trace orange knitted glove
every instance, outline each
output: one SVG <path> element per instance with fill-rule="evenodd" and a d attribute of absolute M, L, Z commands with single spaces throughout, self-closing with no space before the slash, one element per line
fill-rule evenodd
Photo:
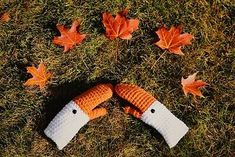
<path fill-rule="evenodd" d="M 54 141 L 59 149 L 63 149 L 76 134 L 80 129 L 82 127 L 90 120 L 103 116 L 108 113 L 107 112 L 105 108 L 97 108 L 95 107 L 112 97 L 112 85 L 110 84 L 101 84 L 92 88 L 87 91 L 76 97 L 71 101 L 57 114 L 44 131 L 45 134 Z"/>
<path fill-rule="evenodd" d="M 178 142 L 186 133 L 188 131 L 188 127 L 180 120 L 176 117 L 162 104 L 158 101 L 151 95 L 141 88 L 135 85 L 129 84 L 119 84 L 115 86 L 115 91 L 119 96 L 133 104 L 133 106 L 128 106 L 124 108 L 124 112 L 131 114 L 135 117 L 142 120 L 144 122 L 149 125 L 153 127 L 160 132 L 166 141 L 170 148 L 174 147 Z"/>
<path fill-rule="evenodd" d="M 89 116 L 90 120 L 97 118 L 101 116 L 103 116 L 108 113 L 107 112 L 105 108 L 101 108 L 93 109 L 97 106 L 103 102 L 107 100 L 112 97 L 112 88 L 113 88 L 111 84 L 100 84 L 90 89 L 78 96 L 73 99 L 74 102 Z"/>

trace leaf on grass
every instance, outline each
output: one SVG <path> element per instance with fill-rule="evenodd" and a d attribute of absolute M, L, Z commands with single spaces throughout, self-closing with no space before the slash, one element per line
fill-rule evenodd
<path fill-rule="evenodd" d="M 179 27 L 171 27 L 169 31 L 164 27 L 160 28 L 156 33 L 160 39 L 159 41 L 155 43 L 158 46 L 162 49 L 168 49 L 170 52 L 171 53 L 179 55 L 184 55 L 182 51 L 181 52 L 181 47 L 185 45 L 190 45 L 191 43 L 190 41 L 193 37 L 194 36 L 187 33 L 181 34 L 182 30 L 182 28 L 178 26 Z"/>
<path fill-rule="evenodd" d="M 27 68 L 27 73 L 30 73 L 33 77 L 27 80 L 24 84 L 24 85 L 29 86 L 37 85 L 39 86 L 41 90 L 45 87 L 46 83 L 51 76 L 51 73 L 49 72 L 47 72 L 45 65 L 42 63 L 40 63 L 38 69 L 34 66 L 28 67 Z"/>
<path fill-rule="evenodd" d="M 4 13 L 3 13 L 0 18 L 0 21 L 3 22 L 8 22 L 10 20 L 10 16 L 8 12 Z"/>
<path fill-rule="evenodd" d="M 122 39 L 131 39 L 132 37 L 131 33 L 138 29 L 139 21 L 138 19 L 127 19 L 126 16 L 128 12 L 127 8 L 122 11 L 117 13 L 116 17 L 114 18 L 111 14 L 106 12 L 104 13 L 103 14 L 103 21 L 102 21 L 104 26 L 106 30 L 106 37 L 112 40 L 118 37 Z"/>
<path fill-rule="evenodd" d="M 201 94 L 200 88 L 205 87 L 203 86 L 208 85 L 207 83 L 201 80 L 196 80 L 195 82 L 195 80 L 197 73 L 197 72 L 193 74 L 188 76 L 188 78 L 184 79 L 183 76 L 181 80 L 182 88 L 183 90 L 185 95 L 187 96 L 188 93 L 190 93 L 194 95 L 194 97 L 198 96 L 203 97 L 202 92 Z"/>
<path fill-rule="evenodd" d="M 86 35 L 84 34 L 79 34 L 81 33 L 77 32 L 77 28 L 79 25 L 80 24 L 76 21 L 73 21 L 72 26 L 70 29 L 65 28 L 64 25 L 58 24 L 57 25 L 57 29 L 60 31 L 61 35 L 62 36 L 58 36 L 54 37 L 53 42 L 55 44 L 59 45 L 64 46 L 64 52 L 66 52 L 74 46 L 74 45 L 79 44 L 84 40 Z"/>

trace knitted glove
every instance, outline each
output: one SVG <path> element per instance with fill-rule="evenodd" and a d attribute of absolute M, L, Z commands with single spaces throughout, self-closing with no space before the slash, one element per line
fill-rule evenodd
<path fill-rule="evenodd" d="M 101 84 L 92 88 L 80 95 L 76 97 L 71 101 L 57 114 L 44 131 L 45 134 L 55 142 L 59 150 L 63 149 L 76 134 L 80 129 L 82 127 L 90 120 L 103 116 L 108 113 L 107 112 L 105 108 L 95 108 L 96 106 L 112 97 L 112 85 L 110 84 Z"/>
<path fill-rule="evenodd" d="M 178 142 L 187 132 L 188 131 L 188 127 L 180 120 L 176 117 L 162 104 L 144 90 L 137 86 L 129 84 L 119 84 L 115 86 L 115 91 L 119 96 L 133 104 L 134 106 L 130 107 L 130 106 L 125 107 L 124 110 L 127 113 L 131 114 L 135 117 L 142 120 L 144 122 L 149 125 L 153 127 L 163 136 L 170 148 L 174 147 Z"/>

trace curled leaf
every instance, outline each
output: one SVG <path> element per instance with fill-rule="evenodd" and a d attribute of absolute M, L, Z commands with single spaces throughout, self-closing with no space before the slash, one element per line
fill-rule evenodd
<path fill-rule="evenodd" d="M 182 76 L 181 82 L 183 91 L 186 96 L 187 96 L 188 93 L 190 93 L 194 95 L 194 97 L 198 96 L 203 97 L 202 92 L 201 94 L 200 88 L 205 87 L 203 86 L 208 85 L 207 83 L 201 80 L 195 80 L 197 73 L 197 72 L 193 74 L 188 76 L 188 78 L 184 79 Z"/>

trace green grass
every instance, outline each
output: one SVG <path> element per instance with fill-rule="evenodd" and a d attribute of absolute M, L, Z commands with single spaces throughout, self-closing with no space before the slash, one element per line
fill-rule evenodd
<path fill-rule="evenodd" d="M 235 148 L 234 108 L 235 96 L 235 51 L 234 47 L 235 41 L 234 27 L 235 21 L 235 6 L 232 0 L 197 0 L 179 0 L 137 1 L 133 0 L 91 1 L 59 0 L 52 2 L 52 0 L 25 1 L 21 0 L 9 2 L 5 1 L 0 1 L 0 14 L 9 10 L 12 19 L 7 23 L 0 23 L 0 144 L 0 156 L 117 156 L 138 157 L 171 156 L 234 156 Z M 174 149 L 169 149 L 162 137 L 151 128 L 134 118 L 123 113 L 122 108 L 124 104 L 116 95 L 109 101 L 103 104 L 109 111 L 109 115 L 90 122 L 80 131 L 63 151 L 58 151 L 53 143 L 46 138 L 43 131 L 49 122 L 62 107 L 75 96 L 96 84 L 107 81 L 112 83 L 125 82 L 135 83 L 153 94 L 190 127 L 190 130 Z M 131 8 L 128 17 L 137 18 L 141 21 L 139 30 L 133 33 L 133 37 L 130 41 L 122 40 L 118 49 L 120 53 L 118 63 L 114 62 L 114 54 L 116 50 L 115 41 L 108 40 L 104 35 L 104 29 L 101 22 L 101 13 L 107 11 L 113 14 L 126 7 Z M 167 54 L 154 65 L 155 61 L 164 52 L 153 44 L 158 40 L 155 34 L 156 29 L 164 25 L 168 27 L 181 24 L 184 28 L 184 32 L 189 32 L 195 36 L 192 46 L 188 46 L 183 49 L 185 56 L 178 56 L 171 54 Z M 62 48 L 53 44 L 52 39 L 58 32 L 55 24 L 62 23 L 69 27 L 75 18 L 81 21 L 80 32 L 88 34 L 87 38 L 81 45 L 77 46 L 68 53 L 64 53 Z M 26 67 L 32 65 L 38 65 L 40 61 L 44 62 L 53 75 L 44 93 L 37 88 L 27 88 L 22 84 L 31 76 L 26 71 Z M 185 97 L 181 88 L 180 81 L 182 76 L 185 77 L 199 70 L 198 77 L 211 85 L 202 90 L 205 97 L 195 102 L 191 96 Z"/>

